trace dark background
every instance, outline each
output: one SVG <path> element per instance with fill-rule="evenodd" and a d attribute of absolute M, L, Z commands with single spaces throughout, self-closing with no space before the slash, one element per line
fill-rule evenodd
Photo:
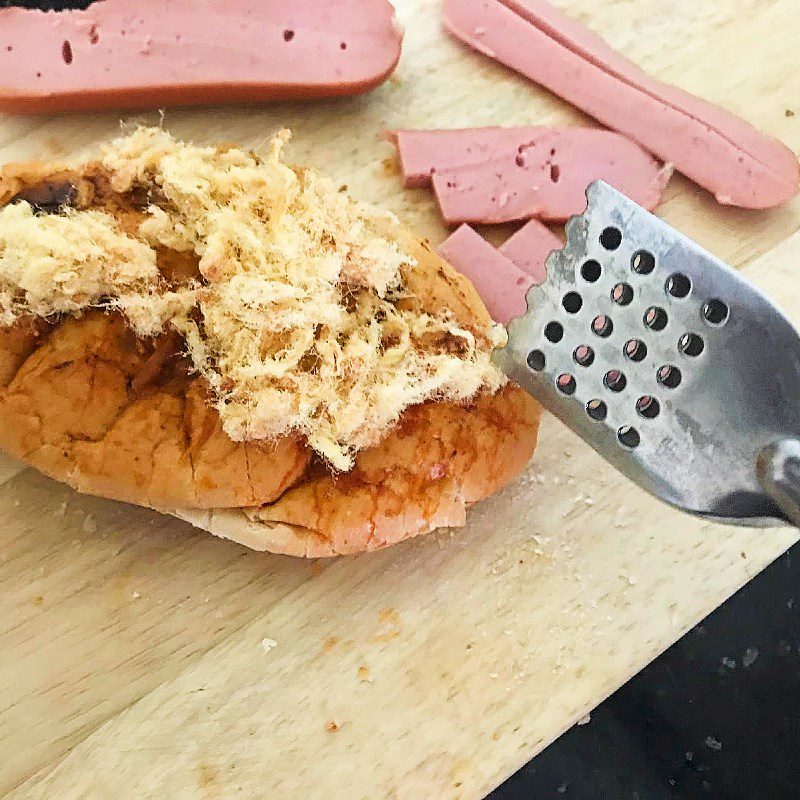
<path fill-rule="evenodd" d="M 40 0 L 0 0 L 0 7 L 9 7 L 14 6 L 28 8 L 39 8 L 43 10 L 53 9 L 57 10 L 64 9 L 84 9 L 90 5 L 93 0 L 52 0 L 49 2 L 43 2 Z M 291 3 L 291 0 L 286 1 Z"/>
<path fill-rule="evenodd" d="M 590 723 L 573 728 L 493 793 L 488 800 L 755 800 L 800 800 L 800 544 L 796 546 L 590 714 Z M 0 5 L 36 8 L 86 8 L 92 0 L 0 0 Z"/>
<path fill-rule="evenodd" d="M 493 793 L 488 800 L 752 800 L 798 800 L 800 796 L 800 546 L 796 545 L 590 714 L 591 722 L 571 729 Z"/>

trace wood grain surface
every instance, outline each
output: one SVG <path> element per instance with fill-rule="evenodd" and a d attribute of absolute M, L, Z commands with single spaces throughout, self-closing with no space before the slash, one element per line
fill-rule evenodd
<path fill-rule="evenodd" d="M 546 419 L 534 464 L 516 484 L 471 512 L 466 530 L 439 533 L 377 554 L 328 562 L 309 562 L 255 553 L 153 512 L 82 496 L 10 461 L 0 460 L 0 792 L 11 798 L 215 798 L 473 799 L 484 795 L 675 640 L 796 540 L 795 532 L 722 528 L 673 512 L 630 485 L 553 419 Z M 295 130 L 289 156 L 331 173 L 356 195 L 392 209 L 436 243 L 445 235 L 428 190 L 402 190 L 392 150 L 380 133 L 393 127 L 582 122 L 582 117 L 544 91 L 448 39 L 439 28 L 439 0 L 396 0 L 407 37 L 398 73 L 384 87 L 365 97 L 304 105 L 167 111 L 164 122 L 175 134 L 204 142 L 231 140 L 257 146 L 283 124 Z M 793 0 L 613 0 L 572 0 L 560 4 L 654 74 L 734 110 L 798 150 L 800 146 L 800 17 Z M 800 323 L 800 203 L 758 214 L 721 207 L 680 176 L 672 181 L 659 214 L 747 273 Z M 0 161 L 60 154 L 86 148 L 119 130 L 119 114 L 0 119 Z M 489 231 L 497 241 L 511 228 Z"/>

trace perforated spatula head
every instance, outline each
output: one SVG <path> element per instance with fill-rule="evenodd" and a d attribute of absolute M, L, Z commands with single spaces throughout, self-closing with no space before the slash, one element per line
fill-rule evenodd
<path fill-rule="evenodd" d="M 766 524 L 795 517 L 792 497 L 786 503 L 786 483 L 796 483 L 791 470 L 800 470 L 800 338 L 796 330 L 768 298 L 728 266 L 600 180 L 589 186 L 587 212 L 568 221 L 566 247 L 548 256 L 546 281 L 527 292 L 528 312 L 508 325 L 509 343 L 493 355 L 498 366 L 634 482 L 666 502 L 690 512 L 735 523 Z"/>

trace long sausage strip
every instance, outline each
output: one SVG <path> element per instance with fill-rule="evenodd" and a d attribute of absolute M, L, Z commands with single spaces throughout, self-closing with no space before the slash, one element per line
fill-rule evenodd
<path fill-rule="evenodd" d="M 749 208 L 764 208 L 779 205 L 797 194 L 800 184 L 800 165 L 795 155 L 779 141 L 760 132 L 729 112 L 649 77 L 634 64 L 611 49 L 604 41 L 542 0 L 444 0 L 444 24 L 458 38 L 488 56 L 512 68 L 559 95 L 609 127 L 622 132 L 714 194 L 719 202 Z"/>

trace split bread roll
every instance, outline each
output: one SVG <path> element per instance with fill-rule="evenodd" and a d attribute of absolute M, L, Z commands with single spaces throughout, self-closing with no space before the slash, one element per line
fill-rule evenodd
<path fill-rule="evenodd" d="M 74 164 L 14 164 L 0 174 L 0 448 L 79 491 L 164 510 L 256 549 L 312 557 L 351 553 L 382 547 L 443 526 L 464 525 L 466 507 L 500 489 L 526 465 L 536 444 L 539 408 L 529 396 L 506 381 L 490 361 L 491 350 L 504 342 L 504 330 L 493 323 L 472 285 L 387 214 L 352 199 L 324 177 L 281 162 L 282 133 L 263 156 L 228 147 L 202 148 L 178 142 L 161 129 L 142 128 L 107 145 L 98 159 Z"/>

